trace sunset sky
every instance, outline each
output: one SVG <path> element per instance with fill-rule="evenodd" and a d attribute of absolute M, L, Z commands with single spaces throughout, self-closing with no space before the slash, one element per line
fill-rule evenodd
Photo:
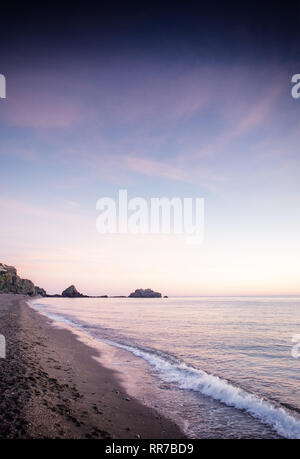
<path fill-rule="evenodd" d="M 128 294 L 136 288 L 152 288 L 168 295 L 300 295 L 300 101 L 291 97 L 291 75 L 300 72 L 299 49 L 299 3 L 291 1 L 289 8 L 260 9 L 257 2 L 243 2 L 243 8 L 231 7 L 215 9 L 190 3 L 190 8 L 159 2 L 143 6 L 129 5 L 126 10 L 106 8 L 93 13 L 79 8 L 56 15 L 46 9 L 27 17 L 25 9 L 18 20 L 8 10 L 6 27 L 0 31 L 0 73 L 5 75 L 7 83 L 7 99 L 0 99 L 0 160 L 1 262 L 16 266 L 21 276 L 28 278 L 51 293 L 59 293 L 71 283 L 85 294 Z M 100 235 L 96 229 L 96 201 L 102 197 L 117 197 L 119 189 L 127 189 L 129 197 L 201 197 L 205 199 L 205 239 L 201 246 L 187 246 L 184 236 L 166 235 Z"/>

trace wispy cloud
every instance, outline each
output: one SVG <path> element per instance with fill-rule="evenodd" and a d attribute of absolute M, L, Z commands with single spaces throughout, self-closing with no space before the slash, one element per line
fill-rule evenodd
<path fill-rule="evenodd" d="M 79 124 L 84 118 L 81 108 L 72 101 L 60 98 L 54 95 L 46 94 L 42 92 L 31 92 L 30 94 L 16 96 L 10 98 L 6 108 L 5 117 L 6 124 L 13 126 L 36 129 L 50 129 L 55 128 L 64 129 Z"/>
<path fill-rule="evenodd" d="M 144 62 L 131 61 L 126 71 L 123 63 L 111 63 L 101 72 L 97 69 L 97 78 L 84 73 L 78 74 L 63 73 L 60 78 L 56 75 L 41 73 L 34 77 L 37 86 L 33 92 L 30 75 L 22 82 L 15 83 L 17 90 L 5 112 L 5 122 L 15 126 L 17 135 L 3 139 L 0 155 L 15 156 L 33 163 L 60 164 L 61 170 L 66 172 L 63 181 L 57 177 L 57 183 L 66 188 L 71 181 L 73 186 L 102 178 L 104 182 L 123 186 L 134 183 L 144 177 L 200 185 L 212 190 L 229 179 L 231 174 L 228 156 L 236 154 L 233 145 L 246 139 L 244 150 L 255 151 L 255 145 L 261 143 L 260 132 L 265 131 L 264 142 L 268 141 L 269 131 L 274 136 L 273 126 L 281 126 L 277 103 L 284 89 L 281 74 L 266 82 L 263 70 L 258 76 L 247 68 L 198 67 L 188 71 L 179 68 L 167 69 L 151 68 Z M 34 130 L 29 143 L 23 136 L 23 128 Z M 269 138 L 270 148 L 274 148 L 274 140 Z M 241 151 L 236 161 L 240 161 L 243 155 Z"/>
<path fill-rule="evenodd" d="M 140 158 L 129 156 L 125 158 L 125 163 L 130 170 L 138 172 L 140 174 L 154 178 L 161 178 L 193 184 L 202 186 L 209 189 L 216 189 L 217 184 L 227 180 L 226 176 L 219 174 L 204 167 L 199 166 L 192 170 L 190 168 L 184 169 L 184 167 L 177 166 L 170 163 L 152 160 L 145 158 Z"/>
<path fill-rule="evenodd" d="M 49 207 L 49 206 L 46 202 L 44 206 L 36 205 L 22 199 L 11 198 L 6 196 L 4 197 L 0 197 L 0 208 L 4 215 L 10 214 L 18 219 L 24 218 L 31 218 L 40 219 L 59 222 L 59 224 L 66 224 L 73 225 L 77 227 L 83 224 L 86 224 L 86 218 L 76 213 L 71 212 L 71 210 L 78 206 L 69 207 L 70 211 L 68 212 Z"/>

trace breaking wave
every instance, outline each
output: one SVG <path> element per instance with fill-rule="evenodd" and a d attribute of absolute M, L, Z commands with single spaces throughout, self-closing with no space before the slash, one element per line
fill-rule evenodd
<path fill-rule="evenodd" d="M 147 349 L 133 345 L 125 344 L 105 338 L 97 336 L 93 333 L 85 326 L 64 317 L 64 316 L 43 311 L 46 316 L 51 319 L 68 325 L 86 332 L 91 336 L 107 344 L 127 351 L 147 362 L 160 378 L 165 382 L 174 384 L 178 388 L 198 392 L 214 399 L 226 405 L 246 412 L 263 423 L 271 427 L 280 435 L 286 438 L 295 439 L 300 439 L 300 419 L 295 417 L 285 409 L 270 402 L 241 388 L 234 385 L 226 380 L 192 367 L 165 353 Z M 39 306 L 44 306 L 37 303 L 29 302 L 30 306 L 40 310 Z"/>

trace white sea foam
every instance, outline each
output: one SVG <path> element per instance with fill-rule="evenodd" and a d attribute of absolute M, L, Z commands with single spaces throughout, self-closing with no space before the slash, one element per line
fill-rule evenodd
<path fill-rule="evenodd" d="M 106 338 L 97 337 L 96 338 L 109 345 L 125 350 L 146 361 L 155 371 L 161 379 L 172 384 L 181 389 L 195 391 L 210 397 L 227 405 L 245 411 L 258 420 L 274 429 L 278 434 L 286 438 L 295 439 L 300 439 L 300 419 L 296 418 L 286 410 L 256 395 L 250 393 L 216 376 L 209 374 L 202 370 L 189 366 L 182 362 L 165 354 L 114 341 Z M 50 319 L 64 323 L 88 333 L 95 338 L 94 334 L 89 332 L 86 328 L 60 315 L 50 313 L 43 311 Z M 30 303 L 30 305 L 38 309 L 38 303 Z"/>
<path fill-rule="evenodd" d="M 128 351 L 148 362 L 157 372 L 164 381 L 176 384 L 179 388 L 199 392 L 223 403 L 229 406 L 244 410 L 257 419 L 270 426 L 280 435 L 287 438 L 300 439 L 300 421 L 290 414 L 284 409 L 276 406 L 269 402 L 240 388 L 233 385 L 225 380 L 180 362 L 176 363 L 154 353 L 108 340 L 102 340 L 109 344 Z"/>

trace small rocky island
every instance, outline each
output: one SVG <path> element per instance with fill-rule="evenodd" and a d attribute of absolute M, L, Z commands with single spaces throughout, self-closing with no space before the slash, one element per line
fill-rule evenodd
<path fill-rule="evenodd" d="M 82 297 L 86 297 L 88 296 L 81 294 L 83 293 L 78 292 L 75 286 L 73 285 L 72 285 L 63 291 L 61 296 L 63 297 L 76 298 Z"/>
<path fill-rule="evenodd" d="M 85 295 L 81 293 L 76 289 L 75 285 L 71 285 L 62 292 L 61 295 L 57 294 L 52 295 L 48 294 L 44 289 L 34 285 L 32 281 L 27 279 L 23 279 L 17 275 L 17 271 L 15 267 L 0 263 L 0 293 L 10 293 L 27 295 L 32 297 L 36 296 L 62 298 L 108 298 L 108 295 L 94 296 Z M 147 288 L 148 289 L 137 289 L 128 296 L 128 298 L 162 298 L 162 294 L 151 289 Z M 115 296 L 111 298 L 126 298 L 126 296 Z"/>
<path fill-rule="evenodd" d="M 129 298 L 161 298 L 162 296 L 162 294 L 158 292 L 156 292 L 151 289 L 147 288 L 148 289 L 137 289 L 129 295 Z"/>

